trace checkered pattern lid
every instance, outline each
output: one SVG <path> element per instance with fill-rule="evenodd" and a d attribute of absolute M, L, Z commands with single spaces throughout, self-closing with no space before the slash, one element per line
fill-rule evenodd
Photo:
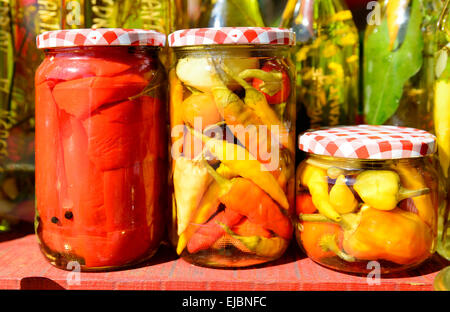
<path fill-rule="evenodd" d="M 351 126 L 330 128 L 306 132 L 299 137 L 299 148 L 306 152 L 320 155 L 346 158 L 363 159 L 395 159 L 419 157 L 432 154 L 436 151 L 436 137 L 425 131 L 416 129 L 392 126 L 382 126 L 360 125 L 358 126 Z"/>
<path fill-rule="evenodd" d="M 151 30 L 130 29 L 110 28 L 100 28 L 98 29 L 77 29 L 65 30 L 49 31 L 37 36 L 36 42 L 39 49 L 66 47 L 89 46 L 164 46 L 165 42 L 165 35 Z"/>
<path fill-rule="evenodd" d="M 201 45 L 207 45 L 230 44 L 234 45 L 247 44 L 255 44 L 262 45 L 266 44 L 275 45 L 295 45 L 295 33 L 287 29 L 279 28 L 257 27 L 222 27 L 220 28 L 206 28 L 188 29 L 176 31 L 168 36 L 169 46 L 174 47 Z"/>

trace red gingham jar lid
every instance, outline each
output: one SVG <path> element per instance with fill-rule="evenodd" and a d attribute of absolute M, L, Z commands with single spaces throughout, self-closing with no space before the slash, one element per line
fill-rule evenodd
<path fill-rule="evenodd" d="M 38 49 L 85 46 L 164 46 L 165 42 L 165 35 L 155 31 L 149 30 L 132 29 L 110 28 L 101 28 L 97 29 L 76 29 L 49 31 L 37 36 L 36 42 Z"/>
<path fill-rule="evenodd" d="M 435 136 L 425 131 L 412 128 L 408 128 L 392 126 L 382 126 L 360 125 L 358 126 L 349 126 L 323 129 L 319 130 L 306 132 L 299 137 L 299 149 L 309 153 L 326 156 L 359 159 L 395 159 L 421 157 L 432 154 L 436 151 L 436 140 Z"/>
<path fill-rule="evenodd" d="M 169 46 L 176 47 L 202 45 L 217 45 L 221 44 L 240 45 L 250 44 L 267 45 L 295 45 L 295 33 L 288 29 L 280 28 L 258 27 L 222 27 L 220 28 L 202 28 L 179 30 L 172 33 L 168 36 Z"/>

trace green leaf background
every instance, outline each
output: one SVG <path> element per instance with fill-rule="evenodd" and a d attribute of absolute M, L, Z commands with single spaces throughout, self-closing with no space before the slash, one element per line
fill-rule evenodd
<path fill-rule="evenodd" d="M 383 124 L 397 111 L 403 92 L 403 88 L 406 82 L 420 70 L 423 62 L 423 57 L 422 53 L 424 46 L 424 42 L 421 30 L 421 26 L 423 17 L 421 10 L 421 1 L 417 0 L 412 0 L 411 14 L 405 38 L 399 49 L 391 51 L 389 47 L 389 35 L 387 19 L 383 19 L 380 25 L 376 27 L 366 38 L 364 50 L 364 111 L 366 122 L 370 124 Z"/>

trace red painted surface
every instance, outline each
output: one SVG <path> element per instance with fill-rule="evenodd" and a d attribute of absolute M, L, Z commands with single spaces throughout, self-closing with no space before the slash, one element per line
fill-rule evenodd
<path fill-rule="evenodd" d="M 365 276 L 358 276 L 341 273 L 325 268 L 304 257 L 296 246 L 292 246 L 284 257 L 272 263 L 256 268 L 232 270 L 216 269 L 197 267 L 177 258 L 171 249 L 166 246 L 162 246 L 156 255 L 146 264 L 140 267 L 127 270 L 103 273 L 80 273 L 80 285 L 72 285 L 68 284 L 69 272 L 55 268 L 48 263 L 40 253 L 35 236 L 31 234 L 22 237 L 0 242 L 0 289 L 87 289 L 120 290 L 432 290 L 432 284 L 437 272 L 450 263 L 437 256 L 434 257 L 419 268 L 408 272 L 386 277 L 382 277 L 380 285 L 369 285 Z"/>

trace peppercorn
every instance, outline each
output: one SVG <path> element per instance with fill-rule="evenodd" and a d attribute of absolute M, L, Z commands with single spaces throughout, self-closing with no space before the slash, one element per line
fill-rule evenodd
<path fill-rule="evenodd" d="M 66 219 L 70 220 L 71 219 L 73 218 L 73 213 L 70 211 L 66 211 L 64 215 Z"/>
<path fill-rule="evenodd" d="M 59 221 L 60 220 L 56 217 L 52 217 L 51 220 L 52 223 L 57 224 Z"/>

